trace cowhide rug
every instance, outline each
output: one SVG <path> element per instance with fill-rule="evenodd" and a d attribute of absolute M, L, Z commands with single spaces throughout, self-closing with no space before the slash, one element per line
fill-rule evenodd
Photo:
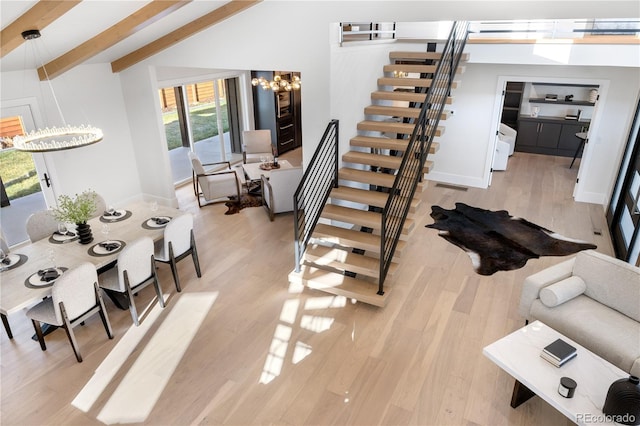
<path fill-rule="evenodd" d="M 529 259 L 544 256 L 564 256 L 588 249 L 595 249 L 596 246 L 587 242 L 570 239 L 523 219 L 510 216 L 506 210 L 491 211 L 473 207 L 457 202 L 454 210 L 448 210 L 433 205 L 431 216 L 436 222 L 425 227 L 439 229 L 439 235 L 451 243 L 463 249 L 470 257 L 477 273 L 481 275 L 491 275 L 498 271 L 514 270 L 523 267 Z"/>
<path fill-rule="evenodd" d="M 237 201 L 236 197 L 230 197 L 229 201 L 225 202 L 225 206 L 229 209 L 225 213 L 225 215 L 230 215 L 238 213 L 243 209 L 249 207 L 260 207 L 262 204 L 262 199 L 260 195 L 248 194 L 241 194 L 240 202 Z"/>

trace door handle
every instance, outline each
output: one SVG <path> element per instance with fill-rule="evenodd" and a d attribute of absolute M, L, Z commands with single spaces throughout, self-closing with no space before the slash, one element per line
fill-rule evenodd
<path fill-rule="evenodd" d="M 40 180 L 43 181 L 44 181 L 47 187 L 51 187 L 51 184 L 50 179 L 47 174 L 48 173 L 44 173 L 44 178 Z"/>

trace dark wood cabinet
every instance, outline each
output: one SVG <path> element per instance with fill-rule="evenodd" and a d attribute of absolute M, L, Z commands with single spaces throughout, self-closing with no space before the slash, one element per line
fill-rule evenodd
<path fill-rule="evenodd" d="M 561 156 L 572 157 L 575 153 L 579 145 L 580 141 L 574 134 L 587 130 L 588 123 L 582 122 L 567 122 L 567 120 L 551 117 L 541 117 L 537 118 L 529 117 L 521 117 L 518 121 L 518 131 L 515 148 L 515 151 Z"/>
<path fill-rule="evenodd" d="M 576 138 L 576 134 L 587 130 L 586 129 L 585 126 L 580 124 L 563 124 L 561 132 L 558 143 L 558 149 L 561 153 L 558 155 L 567 156 L 573 156 L 576 152 L 580 145 L 582 141 L 577 136 Z"/>
<path fill-rule="evenodd" d="M 287 91 L 283 89 L 277 92 L 263 89 L 259 86 L 254 86 L 253 91 L 255 129 L 269 129 L 277 156 L 302 145 L 301 112 L 301 105 L 300 90 Z M 290 82 L 294 75 L 300 76 L 297 72 L 251 71 L 252 78 L 258 78 L 263 77 L 271 82 L 277 74 Z"/>
<path fill-rule="evenodd" d="M 504 93 L 504 98 L 501 118 L 501 122 L 515 129 L 517 126 L 519 114 L 524 87 L 524 82 L 507 82 Z"/>

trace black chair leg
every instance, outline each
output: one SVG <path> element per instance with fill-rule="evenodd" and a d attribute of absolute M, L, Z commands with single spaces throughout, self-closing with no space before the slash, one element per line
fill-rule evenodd
<path fill-rule="evenodd" d="M 196 245 L 194 235 L 192 230 L 191 232 L 191 251 L 192 257 L 196 271 L 197 275 L 200 279 L 201 275 L 202 277 L 199 262 Z"/>
<path fill-rule="evenodd" d="M 175 284 L 177 292 L 181 292 L 181 288 L 179 279 L 178 275 L 177 266 L 175 258 L 172 257 L 170 261 L 170 265 Z"/>
<path fill-rule="evenodd" d="M 39 341 L 42 351 L 46 351 L 46 345 L 44 340 L 44 336 L 39 322 L 35 320 L 32 320 L 38 341 Z"/>
<path fill-rule="evenodd" d="M 95 292 L 97 301 L 100 307 L 99 313 L 103 324 L 109 339 L 113 339 L 113 334 L 111 326 L 107 315 L 106 310 L 100 289 L 97 283 L 94 283 Z"/>
<path fill-rule="evenodd" d="M 63 302 L 60 302 L 60 309 L 63 321 L 63 327 L 65 330 L 78 362 L 82 362 L 83 360 L 76 340 L 73 331 L 72 325 L 68 318 Z"/>
<path fill-rule="evenodd" d="M 137 310 L 135 305 L 134 296 L 127 282 L 126 290 L 129 300 L 129 309 L 134 323 L 137 327 L 139 324 L 139 320 Z"/>
<path fill-rule="evenodd" d="M 7 316 L 4 314 L 0 314 L 4 327 L 9 339 L 13 339 L 13 337 L 9 322 Z"/>

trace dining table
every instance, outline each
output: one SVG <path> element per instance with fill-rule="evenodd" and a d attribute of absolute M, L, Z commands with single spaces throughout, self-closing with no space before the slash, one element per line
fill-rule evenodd
<path fill-rule="evenodd" d="M 76 234 L 72 229 L 66 232 L 55 232 L 49 237 L 12 248 L 7 257 L 12 263 L 0 267 L 0 315 L 9 338 L 13 338 L 8 316 L 33 305 L 50 295 L 55 279 L 47 281 L 43 279 L 44 273 L 55 270 L 54 275 L 63 275 L 65 271 L 85 262 L 91 262 L 99 273 L 116 265 L 118 255 L 128 243 L 145 236 L 151 237 L 156 242 L 163 239 L 164 229 L 170 220 L 185 213 L 178 209 L 160 205 L 156 203 L 135 202 L 107 212 L 106 211 L 88 221 L 93 235 L 93 241 L 87 244 L 80 244 Z"/>

